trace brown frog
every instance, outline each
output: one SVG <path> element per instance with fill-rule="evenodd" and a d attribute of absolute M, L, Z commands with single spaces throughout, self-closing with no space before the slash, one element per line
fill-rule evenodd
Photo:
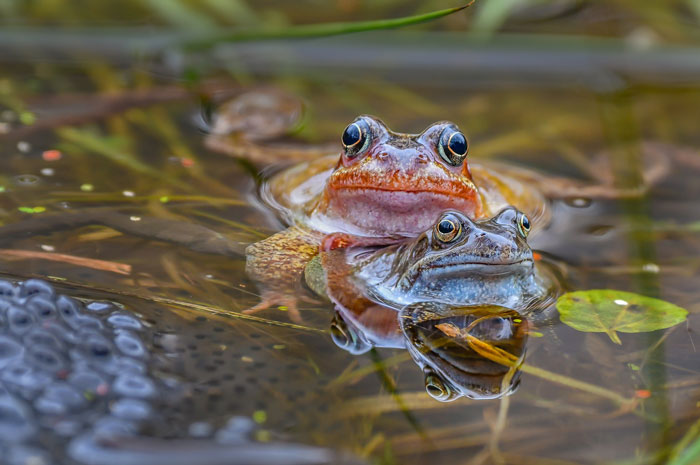
<path fill-rule="evenodd" d="M 417 235 L 431 225 L 439 213 L 447 209 L 457 210 L 475 218 L 488 217 L 509 204 L 516 204 L 542 223 L 548 215 L 547 203 L 540 193 L 526 184 L 504 175 L 498 176 L 485 167 L 470 168 L 467 159 L 468 141 L 457 126 L 448 122 L 437 122 L 418 134 L 404 134 L 391 131 L 379 119 L 369 116 L 361 116 L 347 126 L 342 135 L 343 149 L 339 157 L 327 157 L 298 165 L 272 177 L 263 187 L 263 197 L 282 213 L 290 228 L 247 248 L 247 271 L 254 280 L 262 284 L 263 298 L 261 303 L 248 311 L 255 312 L 277 303 L 288 306 L 293 318 L 297 319 L 295 296 L 301 273 L 307 263 L 317 252 L 324 235 L 334 234 L 334 246 L 386 244 Z"/>

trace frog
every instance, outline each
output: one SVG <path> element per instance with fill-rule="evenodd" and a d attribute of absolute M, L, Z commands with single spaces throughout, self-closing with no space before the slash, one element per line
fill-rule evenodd
<path fill-rule="evenodd" d="M 328 298 L 340 307 L 361 310 L 373 305 L 384 306 L 397 311 L 406 306 L 426 301 L 451 305 L 495 305 L 525 312 L 533 306 L 540 307 L 553 299 L 557 292 L 556 279 L 553 272 L 536 262 L 534 253 L 526 240 L 533 226 L 527 216 L 513 207 L 507 207 L 491 218 L 476 220 L 457 210 L 448 210 L 442 213 L 431 227 L 415 238 L 387 246 L 334 248 L 332 236 L 325 238 L 320 255 L 305 268 L 305 281 L 313 291 Z"/>
<path fill-rule="evenodd" d="M 335 247 L 386 245 L 416 236 L 430 226 L 439 213 L 449 208 L 475 218 L 487 218 L 508 205 L 513 204 L 527 211 L 528 215 L 544 223 L 549 213 L 548 204 L 538 191 L 514 178 L 503 176 L 497 179 L 488 169 L 472 169 L 467 159 L 469 144 L 465 135 L 454 123 L 443 121 L 432 124 L 419 134 L 405 134 L 392 131 L 378 118 L 362 114 L 347 126 L 341 136 L 342 149 L 340 155 L 325 157 L 296 165 L 273 176 L 262 186 L 261 195 L 266 202 L 281 214 L 288 228 L 248 247 L 246 251 L 246 271 L 262 291 L 261 303 L 245 311 L 252 314 L 279 303 L 287 307 L 293 320 L 300 320 L 296 302 L 301 275 L 305 266 L 318 252 L 318 248 L 326 236 L 333 235 Z"/>

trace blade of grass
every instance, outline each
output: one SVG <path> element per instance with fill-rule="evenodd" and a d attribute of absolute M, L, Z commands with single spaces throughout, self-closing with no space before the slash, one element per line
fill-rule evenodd
<path fill-rule="evenodd" d="M 628 407 L 634 405 L 636 401 L 634 398 L 627 398 L 615 392 L 608 389 L 562 375 L 540 368 L 523 363 L 520 357 L 518 357 L 500 348 L 483 341 L 465 331 L 459 330 L 452 335 L 465 340 L 470 348 L 486 359 L 505 366 L 518 368 L 524 372 L 551 382 L 559 384 L 611 400 L 619 405 Z"/>
<path fill-rule="evenodd" d="M 695 463 L 693 460 L 700 461 L 700 440 L 697 435 L 700 435 L 700 420 L 698 420 L 688 429 L 680 441 L 677 442 L 672 449 L 669 455 L 669 465 L 677 465 Z"/>
<path fill-rule="evenodd" d="M 192 188 L 189 185 L 162 172 L 146 164 L 126 153 L 118 149 L 113 147 L 97 135 L 89 131 L 70 127 L 63 127 L 56 130 L 57 134 L 63 139 L 69 142 L 77 144 L 87 150 L 101 155 L 116 163 L 142 174 L 148 175 L 167 182 L 173 185 L 189 190 Z"/>
<path fill-rule="evenodd" d="M 220 33 L 216 33 L 207 37 L 196 37 L 192 39 L 186 39 L 181 45 L 187 50 L 194 51 L 209 48 L 221 43 L 259 40 L 322 37 L 360 32 L 398 28 L 430 21 L 458 12 L 472 5 L 476 0 L 472 0 L 463 6 L 434 11 L 426 14 L 409 16 L 391 19 L 354 22 L 342 22 L 299 25 L 283 29 L 263 30 L 259 29 L 231 31 Z"/>
<path fill-rule="evenodd" d="M 692 465 L 700 463 L 700 439 L 694 442 L 687 448 L 683 454 L 676 459 L 667 463 L 670 465 Z"/>
<path fill-rule="evenodd" d="M 374 365 L 378 367 L 377 374 L 384 388 L 388 391 L 404 417 L 421 439 L 429 440 L 425 430 L 421 425 L 418 419 L 404 401 L 400 392 L 397 388 L 396 383 L 387 371 L 383 360 L 377 350 L 373 348 L 369 354 Z"/>

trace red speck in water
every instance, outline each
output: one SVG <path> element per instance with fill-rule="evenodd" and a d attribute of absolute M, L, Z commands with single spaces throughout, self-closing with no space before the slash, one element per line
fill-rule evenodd
<path fill-rule="evenodd" d="M 43 160 L 48 161 L 56 161 L 61 159 L 62 157 L 62 153 L 58 150 L 47 150 L 42 153 L 42 156 Z"/>
<path fill-rule="evenodd" d="M 98 385 L 95 392 L 99 395 L 102 396 L 106 395 L 109 391 L 109 387 L 108 385 L 103 383 L 103 384 Z"/>
<path fill-rule="evenodd" d="M 195 163 L 194 160 L 188 158 L 184 158 L 180 160 L 183 167 L 188 168 L 192 167 Z"/>
<path fill-rule="evenodd" d="M 650 398 L 652 394 L 650 390 L 644 389 L 640 389 L 635 391 L 635 394 L 637 398 L 644 399 Z"/>

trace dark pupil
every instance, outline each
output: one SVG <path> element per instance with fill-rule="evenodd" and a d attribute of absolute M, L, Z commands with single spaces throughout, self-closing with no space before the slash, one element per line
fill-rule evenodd
<path fill-rule="evenodd" d="M 438 229 L 440 233 L 445 235 L 449 234 L 454 231 L 454 226 L 451 221 L 446 220 L 444 220 L 439 223 L 438 228 Z"/>
<path fill-rule="evenodd" d="M 449 143 L 449 147 L 452 152 L 458 155 L 464 155 L 467 150 L 467 143 L 465 138 L 463 134 L 459 133 L 455 133 L 450 139 Z"/>
<path fill-rule="evenodd" d="M 522 224 L 523 228 L 527 230 L 528 229 L 530 229 L 530 223 L 528 218 L 524 216 L 523 215 Z"/>
<path fill-rule="evenodd" d="M 342 137 L 342 141 L 345 146 L 351 146 L 355 144 L 360 140 L 361 136 L 361 132 L 356 124 L 350 124 L 345 130 Z"/>

